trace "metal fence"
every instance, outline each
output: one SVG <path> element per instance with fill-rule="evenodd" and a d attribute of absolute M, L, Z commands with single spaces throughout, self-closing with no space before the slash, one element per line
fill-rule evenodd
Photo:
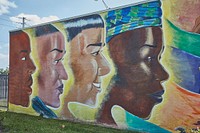
<path fill-rule="evenodd" d="M 2 108 L 6 108 L 7 110 L 8 104 L 8 75 L 0 75 L 0 110 Z"/>

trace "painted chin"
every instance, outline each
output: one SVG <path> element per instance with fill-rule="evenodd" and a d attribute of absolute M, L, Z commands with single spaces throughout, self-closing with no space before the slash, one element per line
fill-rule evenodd
<path fill-rule="evenodd" d="M 94 99 L 91 98 L 89 99 L 84 103 L 90 106 L 94 106 L 95 104 L 96 98 Z"/>
<path fill-rule="evenodd" d="M 54 108 L 58 108 L 60 105 L 60 101 L 59 100 L 55 100 L 50 104 L 46 104 Z"/>
<path fill-rule="evenodd" d="M 96 100 L 97 94 L 101 92 L 101 83 L 99 82 L 97 83 L 92 83 L 91 87 L 89 88 L 91 88 L 90 91 L 87 92 L 87 97 L 83 98 L 86 100 L 82 103 L 92 106 L 94 106 L 96 104 Z"/>
<path fill-rule="evenodd" d="M 55 89 L 55 92 L 53 97 L 55 97 L 52 99 L 52 103 L 51 106 L 57 108 L 60 106 L 60 100 L 59 96 L 63 93 L 63 84 L 60 85 L 60 86 Z"/>
<path fill-rule="evenodd" d="M 56 101 L 52 107 L 57 108 L 60 106 L 60 100 L 57 101 L 57 103 Z"/>
<path fill-rule="evenodd" d="M 55 107 L 53 108 L 58 108 L 60 105 L 60 100 L 59 95 L 60 97 L 60 92 L 56 90 L 56 92 L 54 96 L 52 97 L 50 106 Z"/>

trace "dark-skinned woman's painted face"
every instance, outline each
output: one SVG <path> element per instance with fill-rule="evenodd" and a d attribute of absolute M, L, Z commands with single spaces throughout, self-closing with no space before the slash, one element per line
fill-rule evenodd
<path fill-rule="evenodd" d="M 119 102 L 127 110 L 137 116 L 144 118 L 148 117 L 154 105 L 162 101 L 162 95 L 164 91 L 161 83 L 168 78 L 168 75 L 163 68 L 159 61 L 161 57 L 162 49 L 163 51 L 162 40 L 162 30 L 158 27 L 150 27 L 146 28 L 142 28 L 122 33 L 112 38 L 109 43 L 110 54 L 115 64 L 117 72 L 116 78 L 114 78 L 114 82 L 112 89 L 112 95 L 116 97 L 121 97 L 116 99 L 109 99 L 109 101 L 115 100 L 115 103 Z"/>

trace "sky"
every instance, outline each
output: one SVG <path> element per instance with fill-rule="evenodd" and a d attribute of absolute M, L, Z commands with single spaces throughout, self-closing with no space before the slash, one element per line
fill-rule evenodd
<path fill-rule="evenodd" d="M 57 20 L 64 19 L 85 14 L 99 11 L 106 10 L 106 6 L 103 4 L 103 0 L 50 0 L 0 0 L 0 68 L 4 68 L 9 67 L 9 31 L 16 30 L 20 28 L 22 28 L 22 18 L 25 17 L 25 27 L 28 27 L 47 22 L 49 22 Z M 104 0 L 104 1 L 108 7 L 112 9 L 117 7 L 126 5 L 136 3 L 143 1 L 149 1 L 147 0 Z"/>

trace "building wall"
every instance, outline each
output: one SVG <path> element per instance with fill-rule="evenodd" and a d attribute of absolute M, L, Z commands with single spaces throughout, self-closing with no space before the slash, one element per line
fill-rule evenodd
<path fill-rule="evenodd" d="M 159 132 L 172 132 L 178 130 L 183 130 L 188 131 L 196 129 L 200 123 L 200 110 L 199 106 L 200 102 L 200 75 L 199 71 L 200 59 L 199 46 L 200 42 L 199 27 L 200 20 L 198 14 L 200 2 L 196 0 L 189 1 L 185 0 L 181 2 L 177 0 L 163 0 L 162 3 L 159 1 L 151 1 L 98 13 L 78 17 L 50 23 L 20 30 L 10 32 L 10 60 L 9 95 L 9 111 L 22 113 L 56 119 L 77 120 L 85 122 L 93 122 L 119 128 L 152 133 Z"/>

